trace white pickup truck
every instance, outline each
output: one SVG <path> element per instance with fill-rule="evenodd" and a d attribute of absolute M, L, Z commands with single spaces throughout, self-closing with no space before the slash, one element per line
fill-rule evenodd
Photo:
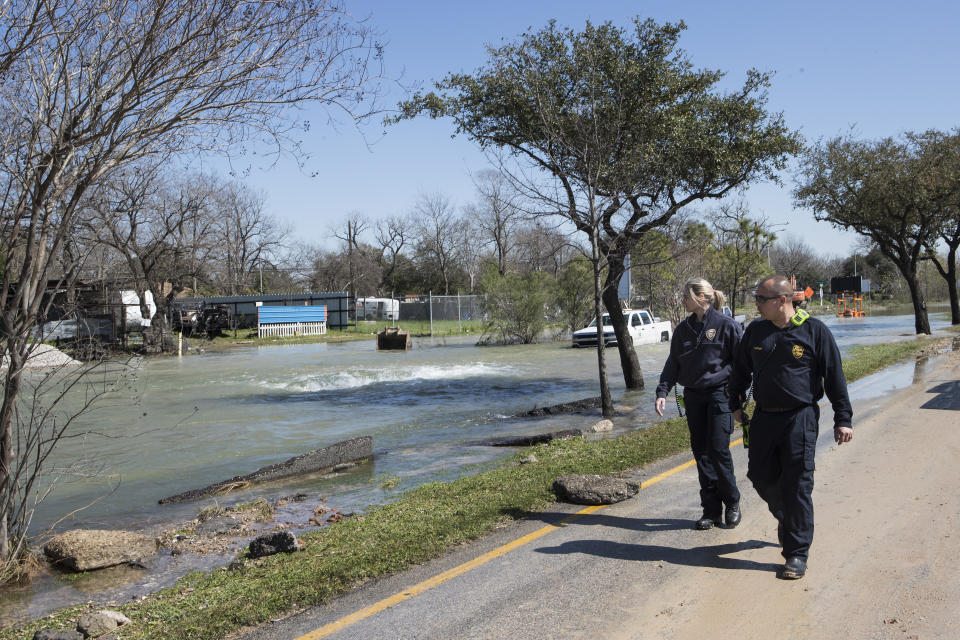
<path fill-rule="evenodd" d="M 631 336 L 635 345 L 663 342 L 669 342 L 672 335 L 672 327 L 670 321 L 663 321 L 654 317 L 648 309 L 632 310 L 628 309 L 623 312 Z M 572 347 L 589 346 L 595 346 L 597 342 L 596 320 L 594 319 L 588 326 L 573 333 L 572 340 Z M 605 346 L 616 345 L 617 341 L 609 315 L 605 313 L 602 317 L 604 341 Z"/>

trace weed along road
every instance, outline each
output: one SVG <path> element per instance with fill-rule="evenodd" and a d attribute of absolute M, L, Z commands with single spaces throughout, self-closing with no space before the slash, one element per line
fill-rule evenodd
<path fill-rule="evenodd" d="M 344 638 L 741 638 L 960 638 L 960 584 L 955 573 L 960 507 L 956 461 L 960 451 L 960 351 L 929 358 L 924 366 L 900 365 L 850 385 L 855 411 L 855 440 L 839 447 L 833 443 L 829 405 L 822 412 L 814 496 L 817 528 L 806 577 L 794 582 L 776 578 L 781 562 L 774 521 L 745 478 L 746 454 L 738 439 L 733 446 L 737 475 L 743 489 L 743 521 L 738 528 L 695 531 L 692 524 L 700 512 L 696 471 L 685 454 L 633 473 L 644 485 L 637 498 L 604 508 L 561 505 L 506 527 L 492 535 L 404 573 L 371 583 L 327 604 L 246 632 L 246 640 Z M 912 374 L 913 384 L 891 392 L 890 378 Z"/>

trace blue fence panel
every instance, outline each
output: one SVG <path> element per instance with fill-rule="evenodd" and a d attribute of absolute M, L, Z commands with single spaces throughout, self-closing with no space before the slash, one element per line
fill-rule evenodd
<path fill-rule="evenodd" d="M 258 323 L 260 324 L 321 322 L 326 322 L 326 306 L 262 306 L 258 308 Z"/>

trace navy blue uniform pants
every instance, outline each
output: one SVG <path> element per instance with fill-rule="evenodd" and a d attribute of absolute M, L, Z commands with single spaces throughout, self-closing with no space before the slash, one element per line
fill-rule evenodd
<path fill-rule="evenodd" d="M 786 412 L 772 412 L 756 411 L 752 420 L 748 453 L 748 477 L 757 491 L 781 526 L 783 531 L 782 554 L 787 558 L 794 556 L 807 558 L 814 534 L 814 515 L 812 497 L 815 465 L 814 460 L 818 431 L 819 409 L 816 405 L 808 405 Z"/>
<path fill-rule="evenodd" d="M 697 465 L 700 487 L 701 504 L 705 515 L 718 521 L 725 505 L 739 503 L 740 495 L 736 482 L 733 461 L 729 446 L 734 423 L 728 404 L 728 398 L 722 386 L 711 390 L 684 389 L 684 397 L 692 451 Z"/>

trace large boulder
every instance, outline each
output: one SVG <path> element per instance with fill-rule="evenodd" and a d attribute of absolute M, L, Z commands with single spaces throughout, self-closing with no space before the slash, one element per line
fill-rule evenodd
<path fill-rule="evenodd" d="M 78 529 L 69 531 L 54 538 L 44 546 L 44 552 L 53 563 L 76 571 L 83 571 L 102 568 L 135 561 L 154 555 L 157 549 L 157 542 L 155 538 L 141 534 L 127 531 L 95 530 Z"/>
<path fill-rule="evenodd" d="M 280 531 L 261 535 L 251 542 L 249 548 L 249 555 L 252 559 L 284 552 L 294 552 L 299 550 L 300 546 L 299 542 L 294 534 L 288 531 Z"/>
<path fill-rule="evenodd" d="M 589 431 L 597 433 L 602 432 L 609 432 L 613 430 L 614 426 L 613 422 L 608 419 L 604 419 L 594 424 L 594 425 L 589 428 Z"/>
<path fill-rule="evenodd" d="M 590 505 L 613 504 L 635 496 L 638 492 L 640 487 L 638 483 L 618 478 L 596 475 L 567 475 L 556 479 L 553 486 L 555 492 L 560 500 L 576 504 Z"/>
<path fill-rule="evenodd" d="M 104 610 L 99 612 L 82 615 L 78 620 L 77 625 L 77 630 L 82 633 L 85 638 L 98 637 L 110 632 L 125 624 L 130 623 L 130 619 L 118 612 Z"/>

